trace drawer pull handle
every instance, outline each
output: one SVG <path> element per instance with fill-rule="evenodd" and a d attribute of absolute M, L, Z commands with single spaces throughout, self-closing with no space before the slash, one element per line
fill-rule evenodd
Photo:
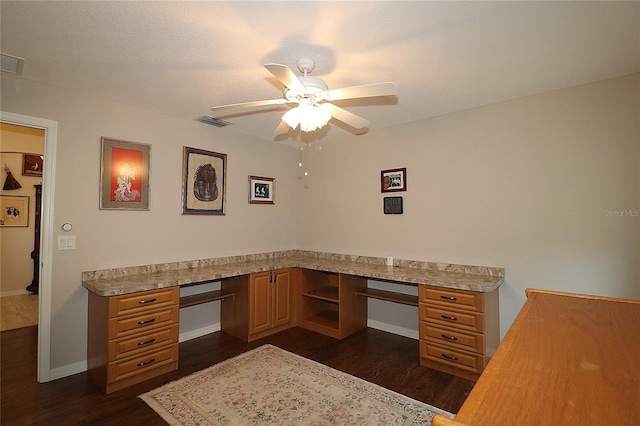
<path fill-rule="evenodd" d="M 453 336 L 449 336 L 445 334 L 441 334 L 441 337 L 445 339 L 453 341 L 457 341 L 458 339 L 457 337 Z"/>
<path fill-rule="evenodd" d="M 146 303 L 151 303 L 157 301 L 157 298 L 151 298 L 153 299 L 141 300 L 138 303 L 141 305 L 148 304 Z"/>
<path fill-rule="evenodd" d="M 155 358 L 152 358 L 152 359 L 146 362 L 141 362 L 136 365 L 139 367 L 143 367 L 151 364 L 155 362 Z"/>
<path fill-rule="evenodd" d="M 138 322 L 138 325 L 144 325 L 152 323 L 156 321 L 156 318 L 153 318 L 149 320 L 143 320 Z"/>
<path fill-rule="evenodd" d="M 458 357 L 446 355 L 447 354 L 441 354 L 442 357 L 448 360 L 453 361 L 457 361 L 459 360 Z"/>
<path fill-rule="evenodd" d="M 453 301 L 457 301 L 457 297 L 451 296 L 449 296 L 441 295 L 440 298 L 446 300 Z"/>
<path fill-rule="evenodd" d="M 137 345 L 139 346 L 143 346 L 149 344 L 150 344 L 156 341 L 156 338 L 153 338 L 147 341 L 143 341 L 138 343 Z"/>
<path fill-rule="evenodd" d="M 457 317 L 444 315 L 441 315 L 441 318 L 447 320 L 453 321 L 457 321 Z"/>

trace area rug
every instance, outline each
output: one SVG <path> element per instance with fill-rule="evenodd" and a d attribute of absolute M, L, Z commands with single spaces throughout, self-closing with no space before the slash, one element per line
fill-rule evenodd
<path fill-rule="evenodd" d="M 166 421 L 171 425 L 252 425 L 269 424 L 292 425 L 430 425 L 432 417 L 437 413 L 452 417 L 451 413 L 439 409 L 271 345 L 265 345 L 139 396 Z"/>

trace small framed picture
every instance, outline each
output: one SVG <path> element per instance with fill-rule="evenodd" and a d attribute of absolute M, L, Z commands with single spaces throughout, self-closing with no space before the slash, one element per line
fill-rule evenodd
<path fill-rule="evenodd" d="M 0 206 L 1 210 L 0 215 L 0 227 L 28 227 L 29 223 L 29 196 L 10 196 L 2 195 L 0 198 Z"/>
<path fill-rule="evenodd" d="M 182 214 L 205 215 L 224 215 L 226 204 L 226 183 L 227 155 L 220 153 L 184 146 L 183 152 L 182 199 Z"/>
<path fill-rule="evenodd" d="M 127 210 L 150 210 L 149 197 L 150 157 L 150 145 L 102 137 L 101 142 L 100 209 Z"/>
<path fill-rule="evenodd" d="M 383 170 L 381 172 L 381 193 L 390 192 L 407 191 L 407 183 L 406 168 L 399 168 L 395 169 Z"/>
<path fill-rule="evenodd" d="M 274 200 L 275 194 L 275 178 L 253 176 L 249 176 L 249 204 L 275 204 Z"/>
<path fill-rule="evenodd" d="M 40 177 L 43 176 L 43 156 L 38 154 L 23 154 L 22 176 L 36 176 Z"/>
<path fill-rule="evenodd" d="M 383 208 L 384 214 L 403 214 L 403 197 L 400 196 L 396 197 L 383 197 Z"/>

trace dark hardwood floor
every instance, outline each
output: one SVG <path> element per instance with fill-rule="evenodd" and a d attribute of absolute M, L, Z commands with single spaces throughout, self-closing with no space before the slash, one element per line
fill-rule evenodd
<path fill-rule="evenodd" d="M 180 344 L 180 363 L 178 370 L 106 396 L 85 372 L 39 385 L 36 379 L 36 365 L 37 325 L 0 333 L 1 367 L 1 386 L 0 425 L 165 425 L 166 423 L 137 396 L 152 389 L 264 344 L 268 343 L 324 364 L 453 413 L 457 412 L 473 386 L 473 382 L 419 366 L 418 341 L 369 328 L 340 341 L 298 327 L 251 343 L 247 343 L 219 332 Z"/>

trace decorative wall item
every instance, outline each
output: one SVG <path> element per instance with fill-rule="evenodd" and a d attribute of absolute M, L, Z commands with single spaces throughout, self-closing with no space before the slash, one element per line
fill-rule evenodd
<path fill-rule="evenodd" d="M 22 175 L 27 176 L 43 176 L 43 156 L 39 154 L 28 154 L 24 153 L 23 156 L 23 160 Z"/>
<path fill-rule="evenodd" d="M 396 169 L 382 170 L 381 173 L 381 192 L 388 192 L 407 191 L 407 185 L 406 168 L 400 168 Z"/>
<path fill-rule="evenodd" d="M 403 214 L 403 197 L 383 197 L 383 208 L 384 214 Z"/>
<path fill-rule="evenodd" d="M 5 227 L 29 227 L 29 196 L 10 196 L 2 195 L 0 198 L 0 226 Z"/>
<path fill-rule="evenodd" d="M 275 178 L 249 176 L 249 203 L 254 204 L 275 204 L 274 200 L 275 192 Z"/>
<path fill-rule="evenodd" d="M 7 175 L 5 181 L 4 185 L 2 189 L 5 190 L 16 190 L 21 188 L 22 186 L 21 185 L 16 179 L 13 175 L 9 167 L 5 164 L 4 169 Z"/>
<path fill-rule="evenodd" d="M 101 137 L 101 144 L 100 209 L 131 210 L 149 210 L 150 145 Z"/>
<path fill-rule="evenodd" d="M 226 171 L 227 155 L 210 151 L 188 147 L 183 147 L 182 205 L 182 214 L 195 214 L 224 215 L 226 200 Z"/>

